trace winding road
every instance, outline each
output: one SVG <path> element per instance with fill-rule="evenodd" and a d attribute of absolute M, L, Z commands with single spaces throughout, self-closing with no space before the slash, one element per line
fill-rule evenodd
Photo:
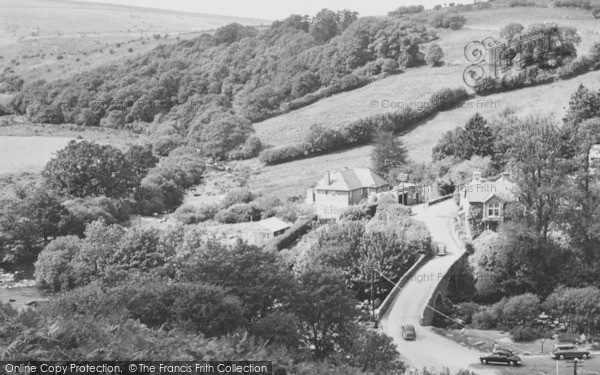
<path fill-rule="evenodd" d="M 416 214 L 415 218 L 423 221 L 429 229 L 434 241 L 441 241 L 447 245 L 447 256 L 436 256 L 418 269 L 415 274 L 397 294 L 386 314 L 381 317 L 381 324 L 383 332 L 393 338 L 403 359 L 412 367 L 420 372 L 423 368 L 441 370 L 445 368 L 450 369 L 450 374 L 454 375 L 461 369 L 469 369 L 481 375 L 494 375 L 498 373 L 494 370 L 484 367 L 479 363 L 479 356 L 483 353 L 470 349 L 439 335 L 419 324 L 420 317 L 437 285 L 439 279 L 460 257 L 463 251 L 453 235 L 451 224 L 452 218 L 457 211 L 457 207 L 453 200 L 447 200 L 440 203 L 426 208 Z M 406 341 L 401 338 L 400 328 L 401 324 L 411 324 L 415 326 L 416 332 L 416 341 Z"/>

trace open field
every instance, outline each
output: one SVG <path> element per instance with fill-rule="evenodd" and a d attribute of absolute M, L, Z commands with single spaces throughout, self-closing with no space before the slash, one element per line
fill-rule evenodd
<path fill-rule="evenodd" d="M 96 127 L 83 127 L 71 124 L 56 125 L 31 123 L 25 117 L 19 116 L 7 116 L 1 118 L 0 125 L 0 136 L 9 136 L 26 137 L 30 136 L 41 137 L 75 138 L 98 142 L 99 143 L 112 145 L 124 151 L 133 145 L 140 145 L 149 142 L 149 138 L 143 134 L 137 134 L 124 130 Z"/>
<path fill-rule="evenodd" d="M 136 144 L 142 144 L 147 140 L 145 136 L 114 129 L 94 128 L 82 128 L 75 125 L 61 125 L 33 124 L 19 116 L 4 117 L 0 129 L 0 174 L 30 172 L 39 172 L 56 152 L 66 146 L 69 141 L 75 139 L 82 139 L 115 146 L 123 151 Z"/>
<path fill-rule="evenodd" d="M 72 138 L 46 137 L 8 137 L 0 136 L 0 174 L 8 173 L 29 172 L 39 172 L 51 158 L 54 153 L 64 147 Z"/>
<path fill-rule="evenodd" d="M 139 53 L 144 53 L 163 43 L 174 43 L 176 38 L 188 39 L 198 36 L 200 31 L 209 31 L 233 22 L 257 26 L 270 24 L 271 21 L 223 16 L 209 15 L 115 5 L 77 2 L 58 0 L 0 0 L 0 67 L 11 69 L 28 80 L 42 78 L 48 80 L 59 79 L 109 63 L 113 63 Z"/>

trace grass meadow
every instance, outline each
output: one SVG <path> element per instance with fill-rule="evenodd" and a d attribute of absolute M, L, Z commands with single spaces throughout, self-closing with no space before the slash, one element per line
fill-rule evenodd
<path fill-rule="evenodd" d="M 71 140 L 70 138 L 50 137 L 14 137 L 0 136 L 0 174 L 10 173 L 31 172 L 39 172 L 51 158 L 55 152 L 63 148 Z"/>

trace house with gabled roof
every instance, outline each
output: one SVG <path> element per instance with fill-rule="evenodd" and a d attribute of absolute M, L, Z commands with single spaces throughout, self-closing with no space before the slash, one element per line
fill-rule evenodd
<path fill-rule="evenodd" d="M 465 219 L 468 220 L 470 216 L 469 213 L 475 209 L 481 210 L 481 214 L 478 219 L 482 221 L 486 229 L 496 229 L 499 223 L 503 221 L 505 212 L 507 205 L 517 200 L 516 194 L 517 185 L 511 181 L 509 172 L 502 173 L 499 177 L 492 179 L 483 178 L 481 172 L 475 171 L 471 182 L 460 189 L 460 205 L 463 209 L 465 213 Z"/>
<path fill-rule="evenodd" d="M 346 169 L 339 171 L 327 171 L 324 175 L 313 188 L 308 189 L 306 200 L 307 204 L 315 205 L 318 217 L 328 219 L 337 219 L 344 209 L 352 205 L 358 204 L 367 198 L 372 193 L 380 193 L 390 190 L 390 184 L 371 170 L 367 168 L 357 168 L 353 169 Z"/>

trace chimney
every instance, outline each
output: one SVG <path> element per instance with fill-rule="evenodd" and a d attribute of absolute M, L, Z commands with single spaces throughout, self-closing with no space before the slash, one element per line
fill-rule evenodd
<path fill-rule="evenodd" d="M 474 171 L 473 174 L 473 180 L 476 181 L 480 181 L 482 177 L 482 173 L 478 171 Z"/>
<path fill-rule="evenodd" d="M 331 185 L 331 175 L 330 171 L 326 171 L 326 179 L 327 185 Z"/>
<path fill-rule="evenodd" d="M 506 181 L 510 181 L 511 174 L 509 173 L 511 172 L 503 172 L 502 175 L 502 179 Z"/>

